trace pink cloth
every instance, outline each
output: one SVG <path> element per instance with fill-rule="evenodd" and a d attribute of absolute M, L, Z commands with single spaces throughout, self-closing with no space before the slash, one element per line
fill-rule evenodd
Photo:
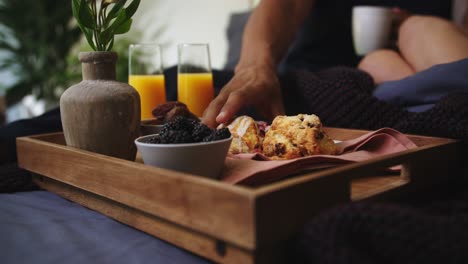
<path fill-rule="evenodd" d="M 388 154 L 399 152 L 418 147 L 407 136 L 391 128 L 384 128 L 371 132 L 354 139 L 337 143 L 339 150 L 339 155 L 317 155 L 289 160 L 271 160 L 267 157 L 259 153 L 253 154 L 239 154 L 227 157 L 221 180 L 232 184 L 255 185 L 259 185 L 275 181 L 294 174 L 308 170 L 321 169 L 348 163 L 362 161 Z"/>

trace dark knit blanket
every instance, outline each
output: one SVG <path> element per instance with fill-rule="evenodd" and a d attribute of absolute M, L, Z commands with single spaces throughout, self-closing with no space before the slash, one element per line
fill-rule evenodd
<path fill-rule="evenodd" d="M 12 193 L 22 191 L 31 191 L 39 189 L 32 181 L 32 176 L 29 171 L 18 168 L 17 163 L 8 163 L 0 165 L 0 193 Z"/>
<path fill-rule="evenodd" d="M 361 264 L 384 263 L 412 263 L 467 263 L 468 255 L 466 244 L 468 240 L 468 201 L 465 196 L 456 200 L 443 200 L 422 205 L 414 206 L 395 204 L 361 203 L 348 204 L 325 212 L 308 223 L 302 233 L 292 241 L 291 254 L 291 263 L 352 263 Z"/>
<path fill-rule="evenodd" d="M 391 127 L 406 133 L 454 138 L 468 140 L 468 93 L 451 94 L 443 98 L 430 110 L 419 113 L 412 113 L 402 108 L 379 100 L 371 95 L 375 85 L 370 76 L 364 72 L 355 69 L 344 67 L 337 67 L 314 73 L 303 71 L 294 72 L 288 75 L 282 80 L 282 84 L 286 100 L 286 107 L 291 109 L 290 114 L 302 111 L 306 113 L 314 113 L 318 115 L 326 126 L 374 130 L 383 127 Z"/>
<path fill-rule="evenodd" d="M 466 164 L 460 164 L 459 174 L 452 178 L 457 181 L 450 184 L 442 194 L 421 194 L 422 200 L 417 203 L 410 201 L 398 204 L 372 203 L 350 203 L 328 211 L 321 214 L 306 225 L 304 230 L 292 243 L 291 262 L 302 263 L 468 263 L 468 253 L 465 243 L 468 239 L 468 198 L 463 177 L 467 176 Z M 283 81 L 287 102 L 294 112 L 316 113 L 327 126 L 374 130 L 383 127 L 391 127 L 405 133 L 454 138 L 463 140 L 463 157 L 467 157 L 466 144 L 468 137 L 468 93 L 451 94 L 442 99 L 430 110 L 420 113 L 411 113 L 399 107 L 380 101 L 372 96 L 373 82 L 369 75 L 356 69 L 344 68 L 333 68 L 321 72 L 313 73 L 302 71 L 291 73 Z"/>
<path fill-rule="evenodd" d="M 56 132 L 62 130 L 60 112 L 58 108 L 34 118 L 16 121 L 0 128 L 0 193 L 9 193 L 21 191 L 27 191 L 36 190 L 37 186 L 32 182 L 31 173 L 27 171 L 18 168 L 16 162 L 17 158 L 16 149 L 16 137 L 45 133 Z"/>

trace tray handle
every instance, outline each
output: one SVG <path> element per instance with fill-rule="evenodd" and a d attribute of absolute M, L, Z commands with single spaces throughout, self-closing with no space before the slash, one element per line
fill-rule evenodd
<path fill-rule="evenodd" d="M 359 200 L 384 195 L 394 189 L 401 189 L 400 195 L 403 191 L 409 194 L 418 191 L 428 190 L 441 185 L 449 181 L 449 175 L 454 175 L 453 171 L 458 168 L 459 160 L 460 155 L 457 155 L 457 143 L 451 143 L 449 144 L 442 144 L 435 146 L 424 146 L 417 149 L 413 149 L 402 152 L 389 155 L 379 158 L 342 167 L 343 175 L 349 178 L 350 183 L 358 181 L 363 178 L 369 179 L 381 175 L 382 169 L 389 168 L 395 166 L 401 166 L 400 173 L 392 176 L 400 178 L 392 181 L 380 181 L 381 185 L 375 184 L 364 193 L 357 195 L 351 190 L 350 194 L 352 200 Z M 353 184 L 350 184 L 350 188 L 353 188 Z"/>

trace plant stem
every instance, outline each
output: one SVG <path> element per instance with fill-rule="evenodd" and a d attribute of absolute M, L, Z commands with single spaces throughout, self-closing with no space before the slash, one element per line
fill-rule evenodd
<path fill-rule="evenodd" d="M 103 32 L 106 28 L 105 22 L 106 18 L 107 9 L 108 5 L 105 5 L 104 8 L 102 8 L 101 22 L 100 23 L 103 30 Z M 103 43 L 103 50 L 107 51 L 108 49 L 107 47 L 108 43 Z M 102 6 L 102 3 L 101 4 Z"/>
<path fill-rule="evenodd" d="M 102 31 L 104 31 L 106 27 L 104 23 L 105 23 L 107 9 L 107 5 L 106 4 L 103 8 L 102 5 L 102 1 L 101 3 L 101 6 L 102 10 L 101 8 L 102 13 L 101 11 L 100 21 L 100 25 L 102 29 Z M 107 50 L 106 45 L 107 47 L 107 43 L 103 43 L 103 50 Z"/>
<path fill-rule="evenodd" d="M 97 18 L 97 25 L 96 36 L 97 40 L 100 40 L 100 38 L 98 39 L 99 34 L 102 32 L 102 25 L 101 21 L 103 8 L 102 7 L 102 1 L 101 1 L 99 6 L 99 10 L 98 14 L 96 18 Z M 103 46 L 104 44 L 99 41 L 99 45 L 98 43 L 99 48 L 98 48 L 99 50 L 103 50 Z"/>
<path fill-rule="evenodd" d="M 97 7 L 96 2 L 98 1 L 92 1 L 92 3 L 91 8 L 93 17 L 98 17 L 96 16 L 97 12 Z M 98 35 L 96 34 L 96 30 L 93 30 L 93 33 L 95 45 L 98 50 L 99 48 L 98 39 Z M 95 22 L 98 23 L 97 19 Z"/>

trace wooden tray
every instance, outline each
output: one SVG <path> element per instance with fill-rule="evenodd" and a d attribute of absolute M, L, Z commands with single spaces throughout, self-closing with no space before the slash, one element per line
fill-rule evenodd
<path fill-rule="evenodd" d="M 138 162 L 133 162 L 67 147 L 62 133 L 56 133 L 17 138 L 17 146 L 19 166 L 35 173 L 34 179 L 41 187 L 106 215 L 119 221 L 214 261 L 222 263 L 270 263 L 281 262 L 284 251 L 285 241 L 302 228 L 306 221 L 322 210 L 341 203 L 366 199 L 389 199 L 434 186 L 446 180 L 446 176 L 457 164 L 457 141 L 449 139 L 418 136 L 410 136 L 418 148 L 361 162 L 301 175 L 257 188 L 234 185 L 178 172 L 148 166 Z M 360 136 L 369 131 L 327 128 L 327 132 L 333 139 L 346 140 Z M 382 168 L 401 164 L 403 168 L 399 175 L 377 175 Z"/>

